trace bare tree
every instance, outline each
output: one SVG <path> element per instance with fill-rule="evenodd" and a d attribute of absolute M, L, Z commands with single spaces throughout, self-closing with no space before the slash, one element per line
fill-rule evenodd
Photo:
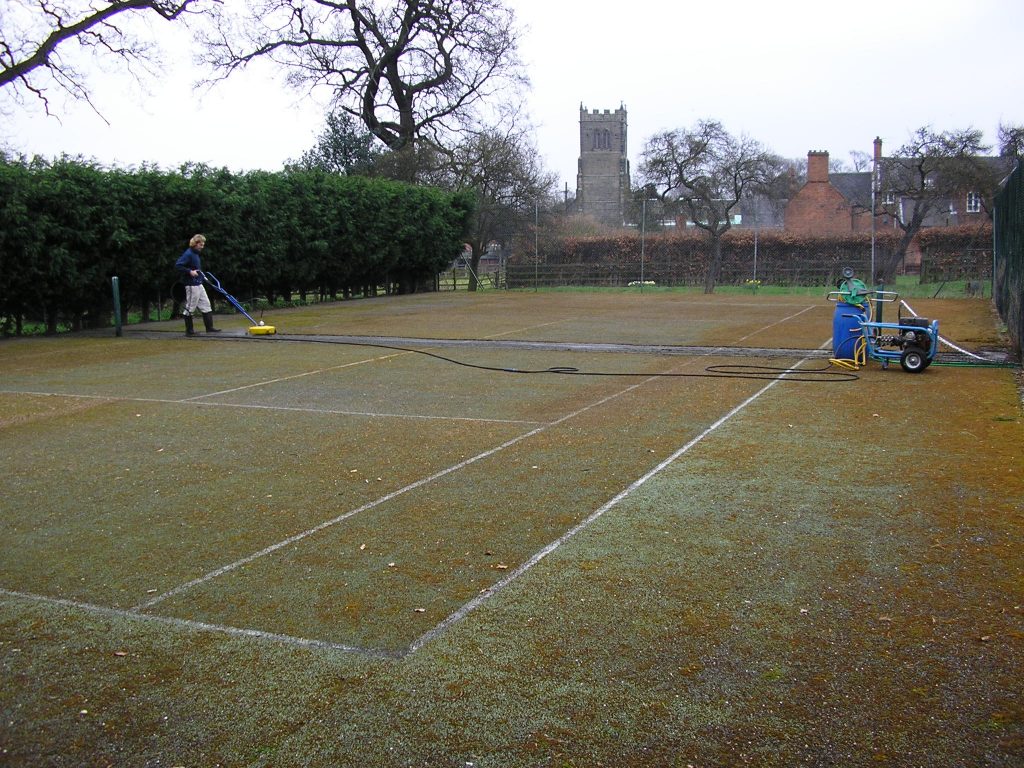
<path fill-rule="evenodd" d="M 507 98 L 510 90 L 526 83 L 517 51 L 518 34 L 513 13 L 497 0 L 258 0 L 249 5 L 248 14 L 240 30 L 221 23 L 216 37 L 208 38 L 211 61 L 223 79 L 258 58 L 270 59 L 285 68 L 291 85 L 313 88 L 323 86 L 331 90 L 337 108 L 356 118 L 392 152 L 415 153 L 421 141 L 438 147 L 453 143 L 450 136 L 475 124 L 479 107 L 498 94 Z M 405 164 L 415 170 L 416 163 Z"/>
<path fill-rule="evenodd" d="M 76 46 L 94 53 L 106 54 L 119 59 L 131 69 L 132 65 L 149 63 L 151 47 L 129 33 L 121 22 L 133 15 L 149 14 L 171 21 L 192 10 L 202 0 L 125 0 L 118 2 L 61 2 L 57 0 L 34 0 L 0 10 L 0 88 L 12 88 L 18 96 L 30 94 L 40 99 L 47 114 L 51 114 L 50 89 L 55 88 L 93 106 L 86 77 L 76 69 L 69 49 Z"/>
<path fill-rule="evenodd" d="M 872 167 L 873 159 L 869 153 L 859 150 L 850 150 L 849 153 L 854 171 L 859 172 L 870 171 Z"/>
<path fill-rule="evenodd" d="M 1024 126 L 1008 124 L 1000 124 L 998 128 L 998 138 L 999 152 L 1001 156 L 1019 158 L 1024 157 Z"/>
<path fill-rule="evenodd" d="M 703 120 L 690 130 L 678 129 L 657 134 L 647 141 L 643 150 L 639 172 L 643 183 L 653 186 L 663 201 L 677 200 L 694 225 L 708 234 L 712 244 L 712 251 L 705 277 L 704 293 L 712 293 L 719 277 L 722 259 L 721 238 L 732 226 L 731 217 L 732 211 L 746 195 L 766 189 L 784 170 L 784 162 L 757 142 L 745 136 L 732 137 L 718 121 Z"/>
<path fill-rule="evenodd" d="M 846 162 L 840 158 L 834 158 L 830 157 L 828 167 L 830 174 L 836 173 L 843 173 L 848 172 L 848 167 Z"/>
<path fill-rule="evenodd" d="M 471 192 L 476 202 L 468 236 L 472 248 L 470 290 L 476 290 L 480 258 L 494 241 L 506 247 L 526 223 L 533 224 L 538 204 L 546 208 L 553 197 L 556 183 L 555 176 L 543 168 L 539 154 L 531 143 L 529 129 L 517 127 L 513 117 L 504 129 L 488 128 L 469 135 L 451 152 L 440 156 L 445 158 L 444 167 L 437 170 L 429 180 L 436 185 L 454 190 Z"/>
<path fill-rule="evenodd" d="M 903 232 L 895 250 L 880 264 L 877 276 L 882 281 L 892 281 L 912 241 L 933 215 L 950 209 L 956 200 L 970 192 L 977 195 L 983 210 L 991 210 L 991 202 L 1002 173 L 998 158 L 984 157 L 990 148 L 982 142 L 982 132 L 972 128 L 935 133 L 929 126 L 916 129 L 908 142 L 896 150 L 893 156 L 882 158 L 880 165 L 880 190 L 883 202 L 878 213 L 891 216 Z"/>

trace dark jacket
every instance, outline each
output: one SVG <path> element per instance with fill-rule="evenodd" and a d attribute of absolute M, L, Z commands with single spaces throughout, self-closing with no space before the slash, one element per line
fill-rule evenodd
<path fill-rule="evenodd" d="M 193 276 L 189 274 L 191 270 L 200 270 L 201 266 L 199 254 L 191 248 L 188 248 L 175 263 L 175 268 L 178 272 L 182 283 L 186 285 L 201 285 L 203 281 L 201 275 Z"/>

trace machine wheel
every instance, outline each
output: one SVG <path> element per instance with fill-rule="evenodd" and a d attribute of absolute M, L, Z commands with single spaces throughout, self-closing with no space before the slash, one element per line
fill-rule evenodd
<path fill-rule="evenodd" d="M 924 371 L 928 366 L 930 362 L 924 350 L 917 346 L 910 345 L 906 347 L 902 353 L 900 359 L 900 364 L 904 371 L 912 373 L 919 373 Z"/>

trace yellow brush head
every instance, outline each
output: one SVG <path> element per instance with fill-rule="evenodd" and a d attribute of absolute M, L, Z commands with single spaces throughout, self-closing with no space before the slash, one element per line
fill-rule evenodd
<path fill-rule="evenodd" d="M 248 330 L 251 335 L 268 335 L 275 334 L 276 330 L 275 326 L 267 325 L 258 325 L 254 326 L 250 326 Z"/>

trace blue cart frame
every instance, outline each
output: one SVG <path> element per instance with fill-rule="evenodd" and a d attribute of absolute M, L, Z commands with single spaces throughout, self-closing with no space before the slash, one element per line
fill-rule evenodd
<path fill-rule="evenodd" d="M 876 315 L 881 317 L 881 304 L 898 302 L 898 293 L 879 290 L 867 290 L 858 292 L 863 297 L 866 314 L 850 315 L 856 317 L 861 335 L 852 360 L 832 360 L 836 363 L 855 368 L 865 364 L 868 359 L 879 361 L 885 369 L 891 362 L 898 361 L 905 372 L 922 373 L 933 361 L 938 351 L 939 341 L 939 321 L 916 317 L 910 318 L 898 318 L 897 322 L 887 322 L 872 320 Z M 834 291 L 828 294 L 829 301 L 846 302 L 850 300 L 850 292 Z"/>

